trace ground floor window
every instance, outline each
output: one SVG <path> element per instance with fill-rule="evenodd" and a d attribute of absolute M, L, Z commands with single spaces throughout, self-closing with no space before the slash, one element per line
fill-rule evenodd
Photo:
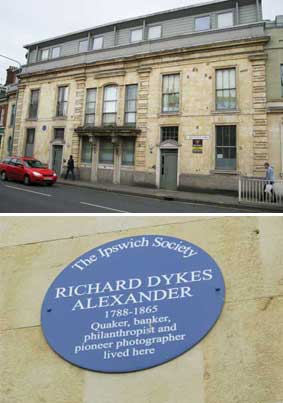
<path fill-rule="evenodd" d="M 133 166 L 135 162 L 135 138 L 125 138 L 127 139 L 123 139 L 122 146 L 122 165 L 131 166 Z"/>
<path fill-rule="evenodd" d="M 82 136 L 82 140 L 81 157 L 81 162 L 86 163 L 91 163 L 92 161 L 92 146 L 90 142 L 89 143 L 89 138 L 88 136 L 84 136 L 83 138 Z"/>
<path fill-rule="evenodd" d="M 12 137 L 11 135 L 8 139 L 7 145 L 7 149 L 8 155 L 12 155 L 13 143 Z"/>
<path fill-rule="evenodd" d="M 65 129 L 63 128 L 55 128 L 54 131 L 54 140 L 59 140 L 64 141 L 64 135 Z"/>
<path fill-rule="evenodd" d="M 236 144 L 236 126 L 231 126 L 225 125 L 227 126 L 216 126 L 216 169 L 229 170 L 236 170 L 236 157 L 237 153 Z"/>
<path fill-rule="evenodd" d="M 27 129 L 26 143 L 25 150 L 25 156 L 28 157 L 33 157 L 34 151 L 35 133 L 35 129 L 31 128 L 33 129 Z"/>
<path fill-rule="evenodd" d="M 175 140 L 177 143 L 178 141 L 178 134 L 179 128 L 176 126 L 169 126 L 167 127 L 161 127 L 161 142 L 163 142 L 169 140 Z"/>
<path fill-rule="evenodd" d="M 108 164 L 113 164 L 114 162 L 114 146 L 111 140 L 111 138 L 102 138 L 100 139 L 99 152 L 99 163 Z"/>

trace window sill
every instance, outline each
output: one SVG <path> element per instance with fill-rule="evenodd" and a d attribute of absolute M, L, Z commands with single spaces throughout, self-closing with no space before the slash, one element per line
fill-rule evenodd
<path fill-rule="evenodd" d="M 121 165 L 121 169 L 126 170 L 130 170 L 130 171 L 134 170 L 134 167 L 136 166 L 132 165 Z"/>
<path fill-rule="evenodd" d="M 52 119 L 57 120 L 67 120 L 68 117 L 66 116 L 56 116 Z"/>
<path fill-rule="evenodd" d="M 241 113 L 240 110 L 236 109 L 237 110 L 213 110 L 212 109 L 211 114 L 218 114 L 216 115 L 227 114 L 225 115 L 230 114 L 239 114 Z"/>
<path fill-rule="evenodd" d="M 27 118 L 26 121 L 38 121 L 38 120 L 37 116 L 36 118 Z"/>
<path fill-rule="evenodd" d="M 215 170 L 210 170 L 210 173 L 213 174 L 232 175 L 236 176 L 239 175 L 239 172 L 235 170 L 225 170 L 213 169 Z"/>
<path fill-rule="evenodd" d="M 159 117 L 176 116 L 181 116 L 181 112 L 162 112 L 159 114 Z"/>
<path fill-rule="evenodd" d="M 100 169 L 114 169 L 114 165 L 112 164 L 99 162 L 98 167 Z"/>

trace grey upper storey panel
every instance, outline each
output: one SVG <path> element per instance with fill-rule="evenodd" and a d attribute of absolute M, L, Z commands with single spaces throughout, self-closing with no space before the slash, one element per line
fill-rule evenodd
<path fill-rule="evenodd" d="M 28 64 L 36 63 L 41 61 L 41 57 L 43 49 L 49 49 L 49 59 L 52 59 L 52 48 L 56 47 L 60 48 L 59 57 L 56 53 L 56 59 L 67 56 L 79 54 L 79 43 L 83 40 L 88 40 L 87 49 L 92 52 L 94 38 L 98 37 L 102 37 L 102 49 L 109 49 L 121 46 L 132 45 L 131 40 L 131 30 L 138 29 L 142 30 L 142 35 L 141 42 L 146 42 L 150 40 L 149 33 L 150 27 L 156 26 L 160 26 L 161 37 L 150 41 L 152 42 L 181 35 L 191 34 L 196 31 L 196 20 L 200 17 L 209 17 L 209 27 L 202 28 L 208 32 L 219 28 L 219 14 L 232 13 L 234 26 L 253 23 L 262 20 L 261 0 L 220 0 L 210 4 L 184 8 L 170 11 L 127 21 L 100 27 L 52 39 L 27 46 L 29 50 L 29 55 Z"/>
<path fill-rule="evenodd" d="M 122 46 L 110 49 L 105 49 L 95 52 L 95 51 L 63 58 L 25 66 L 23 67 L 22 74 L 31 74 L 45 72 L 56 69 L 85 64 L 93 64 L 97 62 L 124 58 L 134 56 L 150 54 L 154 52 L 167 51 L 183 48 L 191 48 L 199 46 L 219 43 L 223 43 L 227 41 L 233 41 L 265 37 L 264 23 L 258 23 L 237 27 L 198 34 L 183 35 L 178 37 L 165 39 L 158 41 L 138 43 L 130 46 Z"/>

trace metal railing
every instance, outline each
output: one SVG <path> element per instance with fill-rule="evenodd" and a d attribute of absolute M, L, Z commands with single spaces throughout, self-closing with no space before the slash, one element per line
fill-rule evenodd
<path fill-rule="evenodd" d="M 279 206 L 283 207 L 283 180 L 276 180 L 272 186 L 268 186 L 268 183 L 265 179 L 249 177 L 239 177 L 239 202 L 245 203 L 249 203 L 257 205 L 266 205 Z"/>

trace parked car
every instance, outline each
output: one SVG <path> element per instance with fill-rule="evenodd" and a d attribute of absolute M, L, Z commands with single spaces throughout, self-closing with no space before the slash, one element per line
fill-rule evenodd
<path fill-rule="evenodd" d="M 57 177 L 56 173 L 52 170 L 48 168 L 48 166 L 42 163 L 38 160 L 33 158 L 23 157 L 10 157 L 4 159 L 0 164 L 0 176 L 3 181 L 8 180 L 22 181 L 27 185 L 34 183 L 53 185 L 57 181 Z"/>

